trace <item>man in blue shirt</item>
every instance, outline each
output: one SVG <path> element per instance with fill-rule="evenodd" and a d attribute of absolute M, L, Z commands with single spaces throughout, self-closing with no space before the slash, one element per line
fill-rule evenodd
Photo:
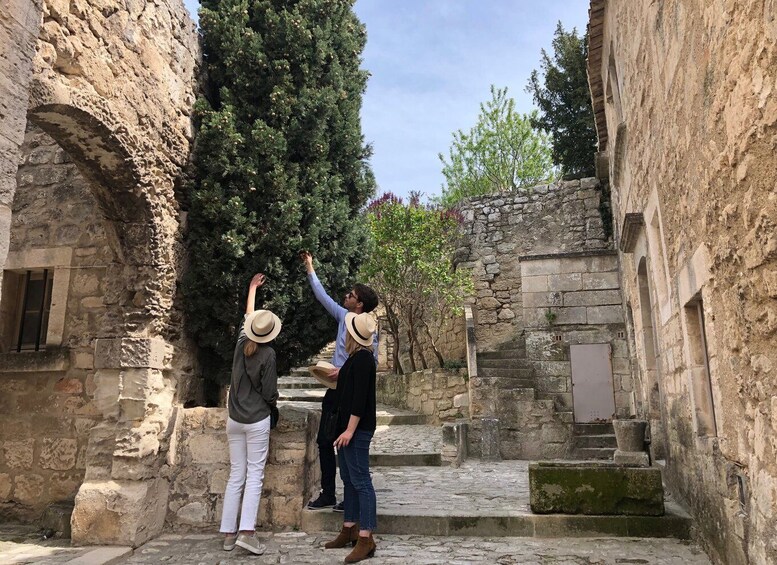
<path fill-rule="evenodd" d="M 314 270 L 312 254 L 303 251 L 299 256 L 305 265 L 309 282 L 316 298 L 327 311 L 338 323 L 335 351 L 331 363 L 336 367 L 329 376 L 336 381 L 340 369 L 348 358 L 345 346 L 346 329 L 345 324 L 345 317 L 348 312 L 360 313 L 371 312 L 378 306 L 378 295 L 368 286 L 358 283 L 345 295 L 342 306 L 329 296 L 323 288 Z M 322 425 L 320 425 L 317 438 L 321 471 L 321 492 L 317 499 L 310 502 L 307 507 L 312 510 L 317 510 L 330 507 L 341 510 L 336 503 L 335 487 L 336 461 L 333 443 L 335 438 L 324 437 Z M 337 407 L 336 389 L 327 389 L 322 402 L 321 424 L 325 421 L 328 414 Z M 377 341 L 376 339 L 375 355 L 377 360 Z"/>

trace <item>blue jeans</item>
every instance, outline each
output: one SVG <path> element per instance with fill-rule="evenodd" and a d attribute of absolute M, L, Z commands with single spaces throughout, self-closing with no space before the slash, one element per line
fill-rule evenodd
<path fill-rule="evenodd" d="M 375 531 L 376 527 L 376 496 L 369 470 L 369 448 L 373 433 L 357 429 L 348 445 L 338 449 L 340 473 L 344 486 L 344 522 L 358 522 L 361 530 Z"/>

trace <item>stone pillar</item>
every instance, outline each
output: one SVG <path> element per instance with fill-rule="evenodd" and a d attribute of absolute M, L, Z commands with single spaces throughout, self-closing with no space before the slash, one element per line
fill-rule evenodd
<path fill-rule="evenodd" d="M 85 479 L 77 495 L 72 520 L 72 539 L 75 544 L 113 544 L 137 546 L 161 532 L 167 507 L 168 481 L 163 468 L 174 428 L 175 412 L 173 405 L 175 385 L 164 373 L 170 366 L 173 348 L 162 339 L 148 338 L 96 339 L 95 350 L 95 402 L 104 420 L 92 430 L 87 450 Z"/>
<path fill-rule="evenodd" d="M 28 91 L 32 73 L 37 40 L 41 23 L 42 0 L 6 0 L 0 12 L 0 102 L 0 294 L 2 287 L 2 274 L 9 249 L 12 205 L 15 192 L 19 150 L 24 137 L 29 96 Z"/>
<path fill-rule="evenodd" d="M 449 422 L 443 424 L 442 435 L 443 443 L 441 457 L 446 462 L 457 469 L 467 457 L 468 453 L 468 443 L 467 432 L 469 427 L 469 423 L 465 421 Z"/>
<path fill-rule="evenodd" d="M 501 460 L 500 440 L 499 419 L 495 418 L 481 418 L 481 459 L 485 461 L 496 461 Z"/>

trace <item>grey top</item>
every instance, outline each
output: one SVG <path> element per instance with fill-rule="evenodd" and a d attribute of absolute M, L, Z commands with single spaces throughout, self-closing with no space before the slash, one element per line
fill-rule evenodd
<path fill-rule="evenodd" d="M 275 351 L 267 344 L 257 344 L 257 351 L 250 357 L 245 357 L 242 350 L 247 338 L 241 322 L 240 331 L 234 353 L 228 402 L 228 412 L 231 419 L 239 423 L 248 424 L 259 422 L 270 415 L 270 405 L 274 405 L 278 399 Z"/>

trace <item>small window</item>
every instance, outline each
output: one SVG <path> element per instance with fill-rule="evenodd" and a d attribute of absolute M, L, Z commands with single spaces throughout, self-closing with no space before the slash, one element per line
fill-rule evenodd
<path fill-rule="evenodd" d="M 15 274 L 17 278 L 16 319 L 15 341 L 12 345 L 14 351 L 37 351 L 45 348 L 50 311 L 53 280 L 53 271 L 48 269 L 41 270 L 28 270 L 22 273 Z"/>

